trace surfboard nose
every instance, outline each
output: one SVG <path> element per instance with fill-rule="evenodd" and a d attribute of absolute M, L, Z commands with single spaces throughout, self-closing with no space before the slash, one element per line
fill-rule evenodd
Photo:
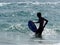
<path fill-rule="evenodd" d="M 31 31 L 36 32 L 37 30 L 37 28 L 33 21 L 29 20 L 28 22 L 28 26 Z"/>

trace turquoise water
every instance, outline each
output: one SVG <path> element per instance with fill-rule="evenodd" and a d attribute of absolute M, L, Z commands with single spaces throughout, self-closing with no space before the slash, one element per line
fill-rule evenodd
<path fill-rule="evenodd" d="M 2 1 L 1 0 L 0 7 L 0 45 L 46 45 L 44 44 L 49 45 L 59 45 L 60 43 L 60 34 L 59 36 L 60 32 L 60 4 L 59 0 L 57 1 L 58 0 L 54 1 L 55 0 L 51 1 L 53 0 L 47 2 L 47 0 L 45 1 L 41 0 L 43 1 L 36 1 L 32 0 L 34 1 L 30 0 L 32 1 L 26 1 L 28 0 L 23 1 L 23 0 L 18 2 L 18 1 L 13 2 L 15 1 L 11 2 L 10 0 L 10 2 L 6 0 L 6 2 Z M 42 39 L 34 37 L 34 33 L 31 31 L 30 30 L 28 27 L 28 21 L 30 20 L 37 21 L 38 20 L 37 15 L 36 17 L 37 12 L 41 12 L 42 13 L 42 17 L 43 17 L 47 19 L 48 19 L 49 22 L 48 23 L 44 30 L 42 35 Z M 36 24 L 36 25 L 38 29 L 38 24 Z"/>

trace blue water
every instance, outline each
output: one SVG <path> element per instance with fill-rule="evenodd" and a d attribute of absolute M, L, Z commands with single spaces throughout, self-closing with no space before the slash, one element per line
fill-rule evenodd
<path fill-rule="evenodd" d="M 16 0 L 0 0 L 0 45 L 46 45 L 44 44 L 49 45 L 59 45 L 60 43 L 60 1 L 58 0 L 52 0 L 54 1 L 50 0 L 44 0 L 46 1 L 42 0 L 43 1 L 37 0 L 38 1 L 33 0 L 29 1 L 30 0 L 21 0 L 23 1 L 19 0 L 14 1 Z M 47 19 L 49 20 L 47 21 L 49 21 L 44 30 L 42 34 L 42 39 L 34 37 L 34 33 L 28 28 L 28 21 L 30 20 L 37 21 L 38 20 L 37 15 L 36 17 L 37 12 L 41 12 L 42 13 L 42 17 L 43 17 Z M 36 24 L 36 25 L 38 29 L 38 24 Z"/>

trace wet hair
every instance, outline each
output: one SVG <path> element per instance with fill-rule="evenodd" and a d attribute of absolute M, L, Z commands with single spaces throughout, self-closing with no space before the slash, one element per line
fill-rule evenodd
<path fill-rule="evenodd" d="M 38 17 L 41 17 L 41 13 L 39 11 L 37 14 Z"/>

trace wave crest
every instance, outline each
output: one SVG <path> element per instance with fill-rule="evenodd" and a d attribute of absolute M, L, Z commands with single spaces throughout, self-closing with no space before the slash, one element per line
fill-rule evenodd
<path fill-rule="evenodd" d="M 5 6 L 3 5 L 12 4 L 10 3 L 0 3 L 0 6 Z"/>
<path fill-rule="evenodd" d="M 3 6 L 9 4 L 17 4 L 15 3 L 20 4 L 33 4 L 38 5 L 43 4 L 41 5 L 48 4 L 60 4 L 60 1 L 54 2 L 39 2 L 35 1 L 37 2 L 33 2 L 27 1 L 29 2 L 19 2 L 7 3 L 0 3 L 0 6 Z"/>

